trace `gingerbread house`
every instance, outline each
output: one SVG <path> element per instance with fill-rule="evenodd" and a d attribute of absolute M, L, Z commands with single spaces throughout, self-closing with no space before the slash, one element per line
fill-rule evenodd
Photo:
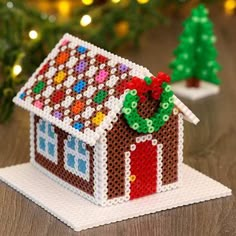
<path fill-rule="evenodd" d="M 169 77 L 161 72 L 155 77 L 145 68 L 108 52 L 66 33 L 40 66 L 14 98 L 14 102 L 30 112 L 30 151 L 31 163 L 42 172 L 66 188 L 98 205 L 104 206 L 111 205 L 176 188 L 181 184 L 181 176 L 183 156 L 183 118 L 196 125 L 199 120 L 173 93 L 168 83 Z"/>

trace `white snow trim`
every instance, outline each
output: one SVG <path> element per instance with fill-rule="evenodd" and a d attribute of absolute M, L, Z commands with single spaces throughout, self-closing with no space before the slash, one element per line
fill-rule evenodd
<path fill-rule="evenodd" d="M 104 132 L 94 147 L 94 194 L 96 201 L 98 205 L 104 206 L 106 205 L 107 193 L 107 183 L 108 179 L 107 174 L 108 174 L 107 167 L 107 142 L 106 133 Z"/>
<path fill-rule="evenodd" d="M 198 124 L 199 120 L 200 121 L 188 107 L 182 103 L 174 94 L 174 103 L 181 111 L 184 115 L 184 118 L 191 123 L 196 124 L 194 125 Z"/>

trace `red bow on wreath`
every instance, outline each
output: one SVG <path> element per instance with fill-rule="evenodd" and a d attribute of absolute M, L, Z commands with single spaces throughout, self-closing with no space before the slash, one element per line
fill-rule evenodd
<path fill-rule="evenodd" d="M 131 90 L 134 89 L 137 91 L 137 94 L 140 98 L 140 102 L 145 102 L 147 98 L 146 96 L 145 96 L 148 91 L 152 91 L 152 98 L 156 100 L 159 100 L 160 96 L 162 93 L 163 92 L 162 85 L 163 82 L 169 83 L 170 81 L 170 77 L 166 74 L 162 72 L 157 73 L 157 77 L 151 76 L 153 77 L 145 77 L 144 80 L 137 77 L 133 77 L 131 81 L 126 84 L 126 88 Z"/>

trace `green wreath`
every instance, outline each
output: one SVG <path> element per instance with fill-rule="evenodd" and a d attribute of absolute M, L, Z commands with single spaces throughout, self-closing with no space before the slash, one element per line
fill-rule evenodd
<path fill-rule="evenodd" d="M 161 86 L 163 90 L 160 96 L 160 105 L 157 111 L 152 117 L 148 118 L 142 118 L 138 113 L 137 107 L 139 102 L 140 98 L 137 93 L 137 90 L 135 89 L 130 90 L 127 94 L 124 101 L 123 106 L 122 112 L 124 113 L 124 116 L 127 121 L 128 124 L 131 128 L 140 133 L 150 133 L 157 132 L 168 120 L 171 114 L 174 107 L 174 100 L 170 85 L 165 82 L 163 82 Z"/>

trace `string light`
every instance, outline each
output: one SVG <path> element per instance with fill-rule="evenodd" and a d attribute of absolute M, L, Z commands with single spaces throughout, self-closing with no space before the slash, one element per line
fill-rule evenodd
<path fill-rule="evenodd" d="M 149 0 L 138 0 L 136 1 L 140 4 L 145 4 L 149 2 Z"/>
<path fill-rule="evenodd" d="M 32 29 L 29 33 L 30 40 L 31 39 L 35 39 L 39 36 L 38 35 L 37 31 L 33 30 Z"/>
<path fill-rule="evenodd" d="M 120 2 L 122 0 L 111 0 L 112 2 L 112 3 L 116 4 Z"/>
<path fill-rule="evenodd" d="M 56 21 L 56 16 L 52 15 L 51 14 L 48 18 L 48 20 L 52 23 Z"/>
<path fill-rule="evenodd" d="M 89 5 L 93 4 L 94 1 L 92 0 L 82 0 L 82 3 L 85 5 Z"/>
<path fill-rule="evenodd" d="M 71 8 L 70 3 L 70 2 L 66 0 L 61 0 L 63 1 L 59 1 L 58 4 L 58 10 L 61 16 L 64 17 L 68 17 L 70 13 Z"/>
<path fill-rule="evenodd" d="M 82 16 L 82 17 L 80 21 L 80 25 L 83 27 L 85 27 L 89 25 L 92 21 L 92 19 L 90 15 L 86 15 Z"/>
<path fill-rule="evenodd" d="M 6 4 L 7 7 L 9 8 L 13 8 L 14 6 L 14 4 L 10 1 L 9 0 Z"/>
<path fill-rule="evenodd" d="M 13 66 L 13 75 L 15 76 L 19 75 L 22 71 L 22 69 L 21 65 L 17 64 Z"/>
<path fill-rule="evenodd" d="M 226 14 L 231 15 L 233 14 L 236 9 L 236 0 L 226 0 L 224 4 L 224 6 Z"/>

